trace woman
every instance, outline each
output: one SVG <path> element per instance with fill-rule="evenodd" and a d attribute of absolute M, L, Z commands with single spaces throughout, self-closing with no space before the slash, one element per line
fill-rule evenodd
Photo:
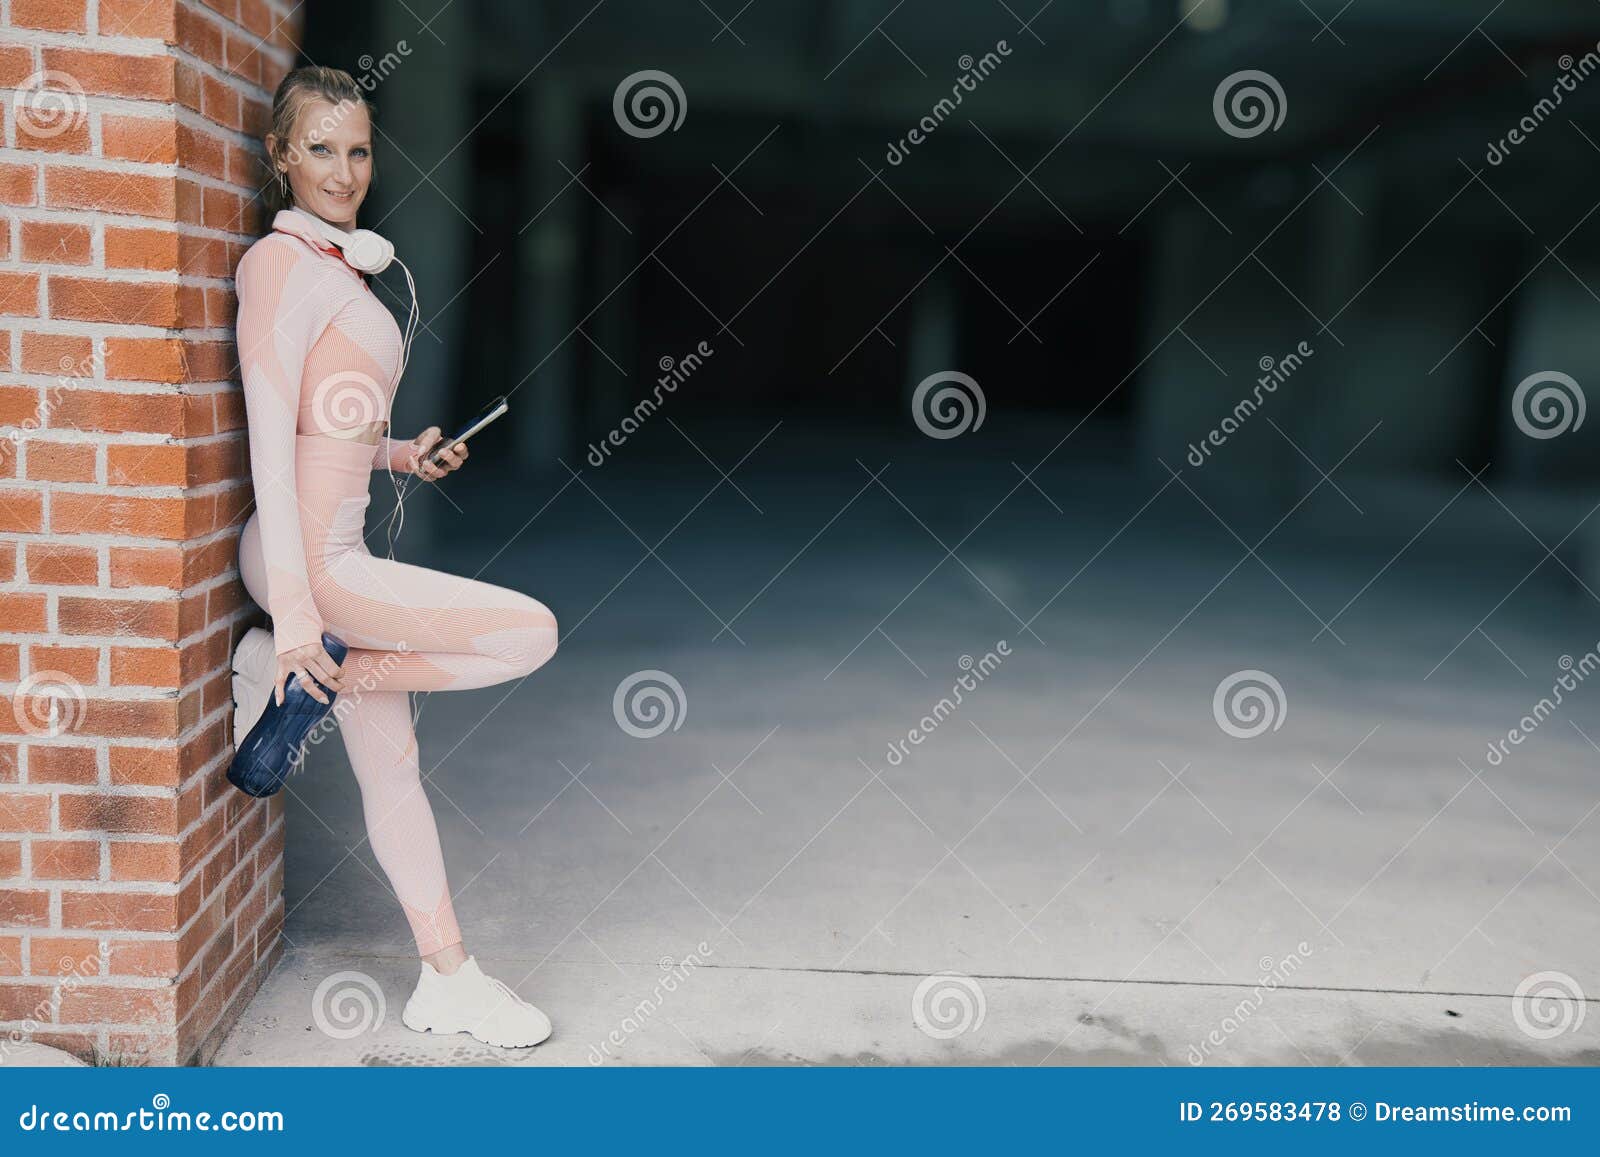
<path fill-rule="evenodd" d="M 272 229 L 247 250 L 237 267 L 238 337 L 256 507 L 241 534 L 239 566 L 246 590 L 271 614 L 273 631 L 248 631 L 234 655 L 237 743 L 272 702 L 281 706 L 290 677 L 321 703 L 330 702 L 317 683 L 339 694 L 340 729 L 360 788 L 370 844 L 404 909 L 422 959 L 419 984 L 405 1007 L 403 1023 L 417 1031 L 466 1032 L 491 1045 L 526 1048 L 550 1035 L 549 1018 L 479 968 L 465 951 L 454 915 L 436 825 L 421 781 L 408 692 L 482 687 L 527 675 L 550 659 L 557 647 L 557 625 L 548 607 L 515 591 L 370 555 L 362 539 L 370 473 L 376 467 L 433 481 L 460 467 L 469 455 L 464 443 L 442 450 L 442 466 L 422 459 L 440 440 L 437 426 L 407 442 L 386 436 L 390 406 L 403 364 L 403 338 L 395 320 L 329 237 L 351 232 L 374 175 L 371 112 L 355 79 L 341 70 L 311 66 L 290 71 L 277 90 L 265 145 L 272 176 L 267 190 Z M 349 647 L 341 666 L 322 646 L 324 630 Z"/>

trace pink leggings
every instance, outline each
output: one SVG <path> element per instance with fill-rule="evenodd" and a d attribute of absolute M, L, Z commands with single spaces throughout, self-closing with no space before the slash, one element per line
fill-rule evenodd
<path fill-rule="evenodd" d="M 460 942 L 434 816 L 423 789 L 407 691 L 480 688 L 528 675 L 549 660 L 557 648 L 557 621 L 545 605 L 514 590 L 370 555 L 363 538 L 373 446 L 321 434 L 296 437 L 296 480 L 310 590 L 325 629 L 351 647 L 342 668 L 346 688 L 334 703 L 348 755 L 361 790 L 369 841 L 408 919 L 421 956 Z M 258 604 L 266 605 L 265 569 L 256 515 L 252 513 L 240 538 L 240 572 L 246 589 Z"/>

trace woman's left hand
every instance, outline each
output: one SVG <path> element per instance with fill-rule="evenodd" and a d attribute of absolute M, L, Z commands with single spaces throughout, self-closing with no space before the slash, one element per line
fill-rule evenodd
<path fill-rule="evenodd" d="M 414 451 L 411 456 L 413 467 L 412 472 L 424 480 L 435 481 L 464 464 L 469 452 L 466 443 L 460 442 L 440 452 L 438 465 L 427 460 L 429 456 L 442 440 L 441 427 L 431 426 L 413 440 Z"/>

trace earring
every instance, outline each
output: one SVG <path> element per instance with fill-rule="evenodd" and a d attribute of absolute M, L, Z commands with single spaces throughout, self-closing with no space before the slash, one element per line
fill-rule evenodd
<path fill-rule="evenodd" d="M 290 195 L 284 172 L 281 170 L 277 170 L 277 179 L 281 197 L 287 202 Z"/>

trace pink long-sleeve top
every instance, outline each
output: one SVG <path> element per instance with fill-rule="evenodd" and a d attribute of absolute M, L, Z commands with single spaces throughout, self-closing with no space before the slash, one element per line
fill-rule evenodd
<path fill-rule="evenodd" d="M 301 529 L 295 468 L 296 435 L 327 432 L 388 420 L 401 365 L 402 335 L 396 322 L 364 280 L 297 210 L 285 209 L 276 213 L 271 232 L 254 243 L 241 258 L 235 276 L 238 299 L 237 340 L 248 423 L 251 469 L 277 653 L 320 641 L 323 624 L 310 593 Z M 373 467 L 409 472 L 409 442 L 384 437 L 374 446 Z"/>

